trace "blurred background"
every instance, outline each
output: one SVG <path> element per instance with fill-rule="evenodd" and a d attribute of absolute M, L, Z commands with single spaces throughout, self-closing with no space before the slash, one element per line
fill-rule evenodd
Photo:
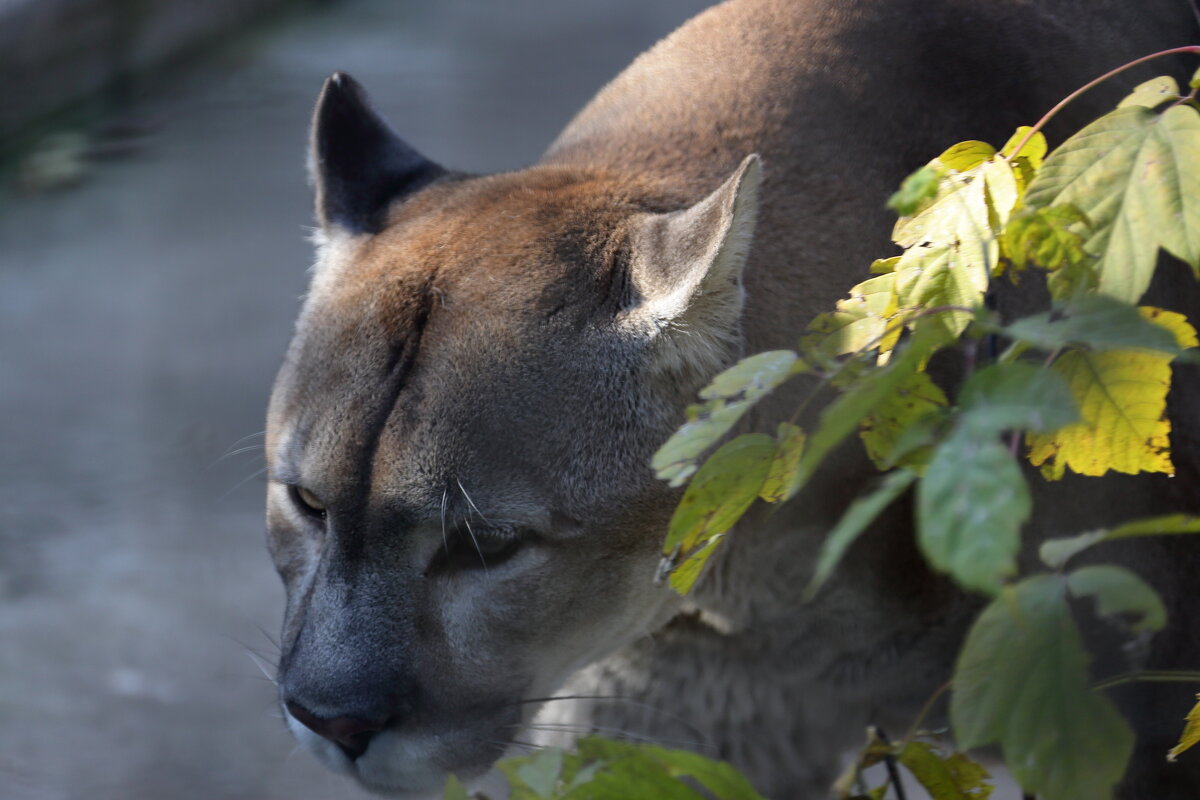
<path fill-rule="evenodd" d="M 270 680 L 283 595 L 263 543 L 261 429 L 266 398 L 306 282 L 310 201 L 303 171 L 308 116 L 323 77 L 340 68 L 359 78 L 401 134 L 429 157 L 454 168 L 479 171 L 513 170 L 534 160 L 578 107 L 635 55 L 705 5 L 707 0 L 575 0 L 569 3 L 469 0 L 0 0 L 0 531 L 0 799 L 137 798 L 353 798 L 365 796 L 297 750 L 280 721 Z"/>

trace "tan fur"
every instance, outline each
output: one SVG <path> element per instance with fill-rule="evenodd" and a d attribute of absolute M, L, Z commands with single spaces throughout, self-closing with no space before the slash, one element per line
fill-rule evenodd
<path fill-rule="evenodd" d="M 861 278 L 870 259 L 889 253 L 883 199 L 909 170 L 960 138 L 1003 139 L 1083 81 L 1138 54 L 1186 42 L 1194 26 L 1184 3 L 861 0 L 732 0 L 701 15 L 636 61 L 579 114 L 536 166 L 483 179 L 448 175 L 391 207 L 379 233 L 354 233 L 327 225 L 312 288 L 272 400 L 268 426 L 270 543 L 289 592 L 281 691 L 321 717 L 364 717 L 385 706 L 388 725 L 356 763 L 293 720 L 292 727 L 322 759 L 373 787 L 401 793 L 435 789 L 446 771 L 478 776 L 532 720 L 540 697 L 560 689 L 631 700 L 546 704 L 547 716 L 683 743 L 733 761 L 772 797 L 821 797 L 839 756 L 869 722 L 900 726 L 945 676 L 975 602 L 930 573 L 914 549 L 905 508 L 877 525 L 814 605 L 799 602 L 818 541 L 874 472 L 854 445 L 840 449 L 810 487 L 780 514 L 754 513 L 740 526 L 686 605 L 652 580 L 665 525 L 677 497 L 649 474 L 648 459 L 708 377 L 743 353 L 793 345 L 804 325 Z M 1183 470 L 1177 480 L 1112 480 L 1102 492 L 1068 480 L 1043 520 L 1043 533 L 1069 533 L 1146 510 L 1197 510 L 1196 473 Z M 448 525 L 530 533 L 517 554 L 490 569 L 436 569 Z M 1129 785 L 1130 797 L 1189 797 L 1174 777 L 1148 773 Z M 303 484 L 329 507 L 325 524 L 305 519 L 286 487 Z M 1149 571 L 1198 560 L 1189 550 L 1130 555 Z M 1158 649 L 1159 662 L 1194 668 L 1176 642 Z M 1112 102 L 1102 92 L 1074 112 L 1073 125 Z M 776 420 L 796 394 L 781 393 L 759 416 Z M 1170 295 L 1176 306 L 1200 307 L 1191 283 Z M 1148 753 L 1167 735 L 1153 719 L 1143 727 Z M 1152 705 L 1155 720 L 1178 698 L 1165 695 Z"/>

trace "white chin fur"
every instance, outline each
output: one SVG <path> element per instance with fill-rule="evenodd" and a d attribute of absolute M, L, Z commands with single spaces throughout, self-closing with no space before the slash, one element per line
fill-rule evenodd
<path fill-rule="evenodd" d="M 413 799 L 441 797 L 448 774 L 436 765 L 437 742 L 434 737 L 384 731 L 373 738 L 366 753 L 353 762 L 338 747 L 301 724 L 284 709 L 285 717 L 289 728 L 297 740 L 325 766 L 335 772 L 351 776 L 365 788 L 380 794 Z"/>

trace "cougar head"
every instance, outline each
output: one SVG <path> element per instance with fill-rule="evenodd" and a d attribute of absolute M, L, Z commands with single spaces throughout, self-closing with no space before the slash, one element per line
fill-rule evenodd
<path fill-rule="evenodd" d="M 280 698 L 290 729 L 321 761 L 379 792 L 422 794 L 441 789 L 449 772 L 468 779 L 486 772 L 551 693 L 574 671 L 664 624 L 678 609 L 678 598 L 652 580 L 674 497 L 649 471 L 649 457 L 679 422 L 682 407 L 708 376 L 736 356 L 742 268 L 751 236 L 759 171 L 757 158 L 748 157 L 724 184 L 693 205 L 638 177 L 548 165 L 486 178 L 447 173 L 404 144 L 370 108 L 359 85 L 340 73 L 326 82 L 314 117 L 311 161 L 320 234 L 313 281 L 269 405 L 268 544 L 288 595 L 278 679 Z"/>

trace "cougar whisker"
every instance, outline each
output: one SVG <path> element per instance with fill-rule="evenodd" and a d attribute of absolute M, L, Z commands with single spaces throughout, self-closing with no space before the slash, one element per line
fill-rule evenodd
<path fill-rule="evenodd" d="M 222 495 L 220 499 L 225 500 L 234 492 L 250 481 L 261 476 L 267 472 L 268 466 L 264 466 L 239 481 Z"/>
<path fill-rule="evenodd" d="M 656 706 L 630 698 L 618 695 L 563 695 L 545 698 L 527 698 L 512 704 L 521 705 L 533 703 L 543 703 L 560 700 L 585 700 L 609 702 L 620 702 L 653 713 L 687 728 L 695 735 L 707 740 L 708 738 L 699 728 L 682 717 Z"/>
<path fill-rule="evenodd" d="M 672 737 L 668 738 L 634 733 L 622 728 L 606 726 L 561 724 L 557 723 L 532 723 L 522 727 L 527 730 L 549 733 L 578 734 L 582 735 L 597 734 L 638 743 L 657 744 L 674 747 L 696 749 L 701 748 L 711 750 L 712 746 L 708 742 Z"/>
<path fill-rule="evenodd" d="M 468 493 L 462 483 L 460 479 L 456 478 L 456 482 L 463 496 L 467 501 L 472 511 L 482 519 L 490 524 L 491 521 L 481 512 Z"/>
<path fill-rule="evenodd" d="M 444 487 L 441 499 L 440 510 L 440 514 L 441 530 L 445 554 L 449 555 L 449 546 L 446 531 L 447 500 L 448 498 L 448 487 Z"/>

